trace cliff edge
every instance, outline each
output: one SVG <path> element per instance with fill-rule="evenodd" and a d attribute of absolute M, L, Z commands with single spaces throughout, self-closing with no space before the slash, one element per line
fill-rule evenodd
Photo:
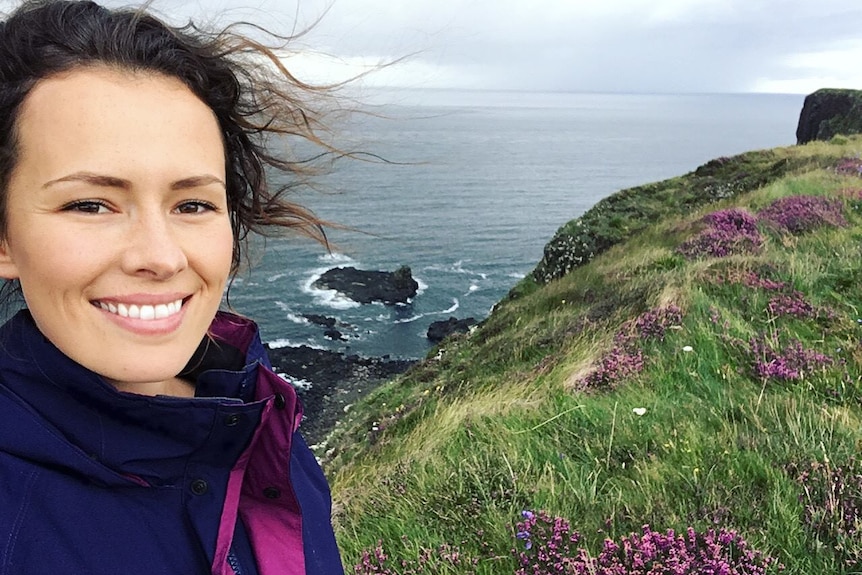
<path fill-rule="evenodd" d="M 805 98 L 796 133 L 798 145 L 817 140 L 828 140 L 839 134 L 845 135 L 862 133 L 862 91 L 845 89 L 820 89 Z"/>

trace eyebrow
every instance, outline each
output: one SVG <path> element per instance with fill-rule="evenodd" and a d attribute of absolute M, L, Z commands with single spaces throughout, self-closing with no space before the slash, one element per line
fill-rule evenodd
<path fill-rule="evenodd" d="M 48 188 L 56 184 L 67 182 L 82 182 L 99 187 L 105 187 L 125 189 L 126 190 L 131 189 L 132 183 L 128 180 L 111 176 L 88 172 L 78 172 L 47 182 L 41 187 Z M 213 184 L 218 184 L 226 188 L 224 181 L 214 175 L 208 174 L 202 174 L 188 177 L 171 183 L 170 188 L 173 190 L 181 190 L 195 188 Z"/>

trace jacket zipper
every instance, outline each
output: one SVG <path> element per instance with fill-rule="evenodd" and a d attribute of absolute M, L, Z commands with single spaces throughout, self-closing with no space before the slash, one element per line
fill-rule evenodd
<path fill-rule="evenodd" d="M 240 565 L 239 559 L 236 556 L 233 549 L 231 549 L 227 557 L 227 561 L 229 565 L 233 571 L 234 575 L 243 575 L 243 571 Z"/>

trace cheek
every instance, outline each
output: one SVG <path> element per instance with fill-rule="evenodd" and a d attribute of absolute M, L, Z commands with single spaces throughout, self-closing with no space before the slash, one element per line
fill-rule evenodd
<path fill-rule="evenodd" d="M 206 243 L 209 263 L 209 267 L 213 276 L 218 276 L 224 282 L 226 282 L 233 266 L 233 257 L 234 237 L 232 229 L 229 222 L 210 238 L 210 241 Z"/>
<path fill-rule="evenodd" d="M 65 279 L 76 275 L 74 238 L 65 237 L 49 226 L 42 226 L 37 222 L 21 222 L 26 225 L 19 225 L 17 221 L 10 229 L 10 236 L 15 240 L 4 246 L 4 251 L 14 268 L 16 278 L 20 280 L 23 286 L 31 284 L 39 286 L 44 283 L 45 278 L 57 277 Z M 63 245 L 67 248 L 63 250 L 55 249 L 57 245 Z"/>
<path fill-rule="evenodd" d="M 29 242 L 25 249 L 16 251 L 18 278 L 25 301 L 31 310 L 38 308 L 43 314 L 46 308 L 55 311 L 68 304 L 86 298 L 90 288 L 104 272 L 106 255 L 94 249 L 86 249 L 72 238 L 65 237 L 52 241 L 41 242 L 35 241 Z M 63 245 L 66 249 L 57 249 L 58 245 Z"/>

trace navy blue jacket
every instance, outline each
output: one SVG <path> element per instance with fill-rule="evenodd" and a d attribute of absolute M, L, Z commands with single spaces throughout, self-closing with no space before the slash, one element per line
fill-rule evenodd
<path fill-rule="evenodd" d="M 344 575 L 331 524 L 329 488 L 316 460 L 297 430 L 302 411 L 292 387 L 272 372 L 253 322 L 221 312 L 212 324 L 208 347 L 219 353 L 204 353 L 206 370 L 196 374 L 196 398 L 152 397 L 120 392 L 60 352 L 39 331 L 26 310 L 0 328 L 0 575 Z M 233 365 L 218 368 L 219 357 L 233 357 Z"/>

